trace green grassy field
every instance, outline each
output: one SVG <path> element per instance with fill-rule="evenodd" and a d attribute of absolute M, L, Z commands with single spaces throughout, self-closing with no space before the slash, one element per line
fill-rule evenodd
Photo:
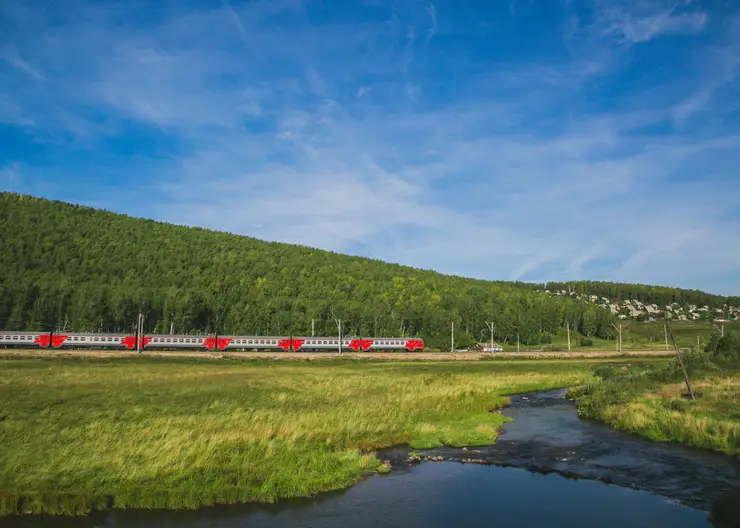
<path fill-rule="evenodd" d="M 701 364 L 693 366 L 689 363 L 690 378 L 693 390 L 698 397 L 694 400 L 687 398 L 688 390 L 678 368 L 650 373 L 630 379 L 613 379 L 576 389 L 571 393 L 578 403 L 580 415 L 585 418 L 600 420 L 613 427 L 657 441 L 676 442 L 716 451 L 740 458 L 740 365 L 705 368 Z"/>
<path fill-rule="evenodd" d="M 664 326 L 662 321 L 647 322 L 629 321 L 622 321 L 622 330 L 623 350 L 666 350 Z M 672 321 L 671 327 L 677 342 L 680 348 L 688 348 L 698 344 L 703 348 L 710 340 L 712 335 L 720 331 L 711 323 L 703 321 L 689 322 L 682 322 Z M 580 345 L 586 337 L 576 331 L 571 331 L 571 350 L 585 351 L 590 350 L 617 350 L 617 340 L 606 340 L 592 337 L 586 338 L 593 342 L 588 347 Z M 554 336 L 550 345 L 539 344 L 535 345 L 520 344 L 520 350 L 524 351 L 533 350 L 567 350 L 567 331 L 561 328 Z M 504 351 L 517 351 L 516 341 L 503 343 Z M 724 323 L 725 331 L 732 329 L 740 329 L 740 323 Z M 673 347 L 669 336 L 669 348 L 672 353 Z"/>
<path fill-rule="evenodd" d="M 269 501 L 346 487 L 380 466 L 372 450 L 405 442 L 417 448 L 446 444 L 461 445 L 494 443 L 504 418 L 490 410 L 505 404 L 505 394 L 580 384 L 593 379 L 591 371 L 604 360 L 554 360 L 458 362 L 450 363 L 338 360 L 331 361 L 207 360 L 161 358 L 99 359 L 5 359 L 0 362 L 0 514 L 27 513 L 79 514 L 106 508 L 192 508 L 204 505 L 250 501 Z"/>

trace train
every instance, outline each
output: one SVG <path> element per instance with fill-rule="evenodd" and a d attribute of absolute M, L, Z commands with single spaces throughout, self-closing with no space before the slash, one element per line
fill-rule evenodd
<path fill-rule="evenodd" d="M 391 351 L 424 352 L 424 340 L 417 338 L 356 337 L 317 337 L 271 336 L 207 335 L 190 335 L 119 333 L 37 332 L 0 331 L 0 347 L 9 348 L 82 349 L 168 350 L 245 351 L 272 351 L 299 352 L 352 351 L 356 352 Z"/>

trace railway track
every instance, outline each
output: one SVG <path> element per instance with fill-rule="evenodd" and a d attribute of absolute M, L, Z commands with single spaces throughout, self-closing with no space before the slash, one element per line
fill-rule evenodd
<path fill-rule="evenodd" d="M 393 360 L 480 360 L 493 357 L 498 358 L 560 359 L 579 358 L 633 357 L 655 357 L 670 356 L 674 352 L 658 351 L 625 351 L 621 354 L 616 351 L 558 352 L 533 351 L 484 353 L 476 352 L 425 352 L 421 353 L 407 352 L 343 352 L 340 357 L 336 352 L 247 352 L 145 351 L 138 355 L 135 351 L 109 350 L 58 350 L 36 349 L 0 349 L 0 357 L 93 357 L 100 358 L 115 357 L 119 358 L 130 357 L 181 357 L 218 359 L 222 358 L 297 359 L 324 359 L 337 358 Z"/>

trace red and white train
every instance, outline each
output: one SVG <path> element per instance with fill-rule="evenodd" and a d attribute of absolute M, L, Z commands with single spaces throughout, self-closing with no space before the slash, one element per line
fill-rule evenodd
<path fill-rule="evenodd" d="M 0 347 L 41 348 L 61 349 L 76 348 L 145 350 L 150 349 L 178 349 L 220 351 L 230 350 L 261 351 L 279 350 L 288 351 L 340 351 L 340 337 L 245 336 L 185 335 L 152 334 L 92 333 L 0 331 Z M 424 352 L 424 340 L 414 338 L 367 338 L 341 337 L 341 351 L 395 351 Z"/>

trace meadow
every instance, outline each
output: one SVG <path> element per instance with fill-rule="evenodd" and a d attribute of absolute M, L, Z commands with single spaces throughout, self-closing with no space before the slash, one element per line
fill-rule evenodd
<path fill-rule="evenodd" d="M 347 359 L 313 361 L 158 358 L 0 358 L 0 516 L 18 513 L 84 514 L 98 508 L 194 508 L 206 505 L 252 501 L 270 502 L 283 497 L 309 496 L 321 491 L 347 487 L 372 471 L 382 470 L 373 450 L 407 442 L 413 449 L 442 445 L 480 445 L 494 442 L 505 418 L 492 410 L 507 404 L 506 394 L 577 385 L 596 379 L 591 372 L 605 360 L 499 360 L 472 362 L 437 362 L 363 361 Z"/>

